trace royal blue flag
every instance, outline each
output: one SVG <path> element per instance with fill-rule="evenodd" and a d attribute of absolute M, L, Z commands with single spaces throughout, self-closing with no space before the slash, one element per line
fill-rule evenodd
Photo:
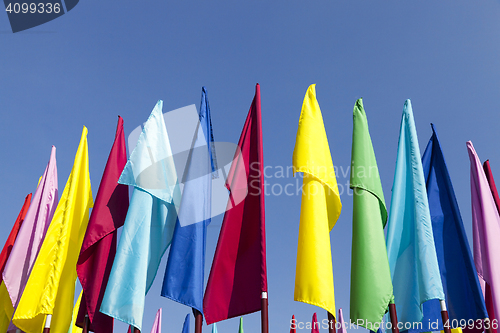
<path fill-rule="evenodd" d="M 460 212 L 437 133 L 433 125 L 431 124 L 433 133 L 422 158 L 423 169 L 425 178 L 435 246 L 444 291 L 449 314 L 450 321 L 463 319 L 468 320 L 484 319 L 488 316 L 473 260 L 464 228 Z M 427 332 L 431 330 L 427 327 L 427 323 L 439 323 L 439 327 L 436 327 L 432 330 L 442 329 L 441 312 L 439 300 L 432 300 L 424 303 L 424 313 L 423 326 L 421 330 L 410 330 L 410 332 Z"/>
<path fill-rule="evenodd" d="M 205 257 L 206 229 L 211 220 L 211 202 L 212 178 L 217 170 L 213 140 L 210 111 L 205 87 L 203 87 L 198 126 L 188 158 L 185 175 L 183 180 L 184 188 L 165 273 L 161 295 L 191 307 L 203 313 L 203 296 Z"/>

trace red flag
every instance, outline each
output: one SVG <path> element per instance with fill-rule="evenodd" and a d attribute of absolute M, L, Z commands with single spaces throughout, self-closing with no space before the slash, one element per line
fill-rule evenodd
<path fill-rule="evenodd" d="M 496 185 L 494 181 L 492 172 L 490 167 L 489 160 L 484 162 L 483 167 L 487 179 L 498 211 L 500 212 L 500 198 L 497 191 Z M 490 324 L 497 322 L 494 312 L 494 308 L 492 294 L 490 285 L 486 282 L 484 293 L 486 306 L 490 321 Z M 492 329 L 493 333 L 497 333 L 497 329 L 492 327 L 497 327 L 492 325 L 491 329 Z"/>
<path fill-rule="evenodd" d="M 226 183 L 229 192 L 228 208 L 224 217 L 205 293 L 203 305 L 204 313 L 207 324 L 250 313 L 261 310 L 261 295 L 265 292 L 267 298 L 267 284 L 265 228 L 264 185 L 260 87 L 257 83 L 255 96 L 249 111 L 238 145 L 237 151 L 227 178 Z"/>
<path fill-rule="evenodd" d="M 319 333 L 319 327 L 320 327 L 319 323 L 317 319 L 317 315 L 318 314 L 314 313 L 312 318 L 311 333 Z"/>
<path fill-rule="evenodd" d="M 117 234 L 116 230 L 124 224 L 129 202 L 127 186 L 118 184 L 117 182 L 127 161 L 125 140 L 123 126 L 123 119 L 119 116 L 115 139 L 101 181 L 82 246 L 77 265 L 77 273 L 83 288 L 83 294 L 76 322 L 79 327 L 83 327 L 84 317 L 87 313 L 90 320 L 89 330 L 98 333 L 108 333 L 113 331 L 113 319 L 99 311 L 111 268 L 116 252 Z"/>
<path fill-rule="evenodd" d="M 296 333 L 296 324 L 297 326 L 296 320 L 294 315 L 292 315 L 292 319 L 290 327 L 290 333 Z"/>
<path fill-rule="evenodd" d="M 2 274 L 11 251 L 15 241 L 20 228 L 23 222 L 31 201 L 32 194 L 31 193 L 26 196 L 25 201 L 20 212 L 10 233 L 0 255 L 0 284 L 3 278 Z"/>

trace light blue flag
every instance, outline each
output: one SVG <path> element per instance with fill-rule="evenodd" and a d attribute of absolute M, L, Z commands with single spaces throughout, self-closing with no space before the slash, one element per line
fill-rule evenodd
<path fill-rule="evenodd" d="M 119 241 L 115 258 L 100 310 L 101 312 L 135 327 L 142 331 L 142 323 L 145 299 L 146 294 L 153 282 L 162 256 L 171 241 L 175 222 L 177 218 L 176 205 L 180 198 L 180 191 L 177 184 L 177 179 L 169 140 L 162 113 L 162 101 L 158 101 L 146 123 L 136 145 L 126 165 L 118 182 L 122 184 L 134 186 L 132 196 L 121 236 Z"/>
<path fill-rule="evenodd" d="M 213 140 L 210 111 L 205 87 L 203 87 L 198 127 L 188 159 L 185 175 L 183 192 L 178 215 L 178 219 L 176 223 L 163 283 L 161 295 L 168 298 L 191 307 L 203 314 L 203 296 L 206 238 L 206 229 L 211 220 L 211 206 L 212 174 L 217 170 L 213 145 Z"/>
<path fill-rule="evenodd" d="M 189 333 L 190 329 L 190 314 L 188 313 L 185 318 L 184 325 L 183 323 L 182 333 Z"/>
<path fill-rule="evenodd" d="M 432 227 L 426 188 L 415 125 L 410 100 L 406 100 L 402 117 L 390 211 L 388 222 L 387 239 L 387 249 L 389 262 L 394 289 L 394 295 L 398 319 L 402 323 L 411 322 L 419 322 L 423 319 L 422 304 L 426 301 L 432 299 L 444 300 L 444 295 L 434 243 Z"/>
<path fill-rule="evenodd" d="M 216 323 L 213 323 L 212 326 L 212 333 L 218 333 Z"/>

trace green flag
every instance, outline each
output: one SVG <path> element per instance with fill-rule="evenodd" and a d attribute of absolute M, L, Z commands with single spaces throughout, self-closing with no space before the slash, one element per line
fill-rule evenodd
<path fill-rule="evenodd" d="M 239 329 L 238 333 L 244 333 L 243 326 L 243 319 L 244 318 L 240 317 Z"/>
<path fill-rule="evenodd" d="M 362 326 L 373 331 L 377 331 L 376 325 L 381 322 L 383 315 L 387 312 L 388 304 L 393 301 L 393 290 L 383 229 L 387 221 L 387 212 L 374 151 L 369 133 L 366 115 L 363 108 L 362 99 L 358 99 L 354 107 L 353 116 L 353 131 L 351 165 L 350 186 L 353 191 L 353 218 L 350 311 L 351 321 L 355 322 L 359 319 L 363 321 Z"/>

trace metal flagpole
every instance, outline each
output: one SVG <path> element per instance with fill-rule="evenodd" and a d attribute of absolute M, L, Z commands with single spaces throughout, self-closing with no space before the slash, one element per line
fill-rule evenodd
<path fill-rule="evenodd" d="M 390 318 L 392 329 L 392 333 L 399 333 L 398 323 L 397 316 L 396 308 L 394 303 L 390 303 L 389 306 L 389 310 Z"/>
<path fill-rule="evenodd" d="M 86 314 L 84 320 L 83 328 L 82 333 L 87 333 L 89 332 L 89 328 L 88 328 L 90 323 L 88 314 Z"/>
<path fill-rule="evenodd" d="M 47 314 L 49 315 L 46 315 L 46 317 L 43 333 L 50 333 L 50 329 L 51 319 L 52 315 L 51 314 Z"/>
<path fill-rule="evenodd" d="M 195 320 L 195 333 L 202 333 L 202 329 L 203 317 L 200 311 L 193 309 Z"/>
<path fill-rule="evenodd" d="M 268 296 L 267 292 L 262 292 L 261 297 L 261 327 L 262 325 L 261 332 L 264 333 L 268 333 L 269 330 L 268 325 Z"/>
<path fill-rule="evenodd" d="M 446 304 L 444 300 L 440 300 L 441 312 L 442 319 L 444 332 L 447 333 L 451 333 L 449 318 L 448 311 L 447 312 Z"/>

